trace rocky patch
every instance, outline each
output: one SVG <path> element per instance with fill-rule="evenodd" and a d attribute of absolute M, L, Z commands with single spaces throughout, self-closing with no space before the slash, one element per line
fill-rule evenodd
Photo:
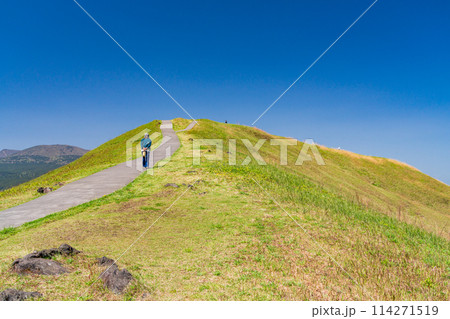
<path fill-rule="evenodd" d="M 66 256 L 68 255 L 72 256 L 80 253 L 82 252 L 74 248 L 67 244 L 62 244 L 58 249 L 58 250 L 61 254 Z"/>
<path fill-rule="evenodd" d="M 66 244 L 62 244 L 59 248 L 55 248 L 47 249 L 39 251 L 35 251 L 29 254 L 22 258 L 15 260 L 12 265 L 12 270 L 20 274 L 24 274 L 57 275 L 69 272 L 66 268 L 64 268 L 59 262 L 49 259 L 56 255 L 63 255 L 68 256 L 74 255 L 81 252 L 72 247 Z"/>
<path fill-rule="evenodd" d="M 0 293 L 0 301 L 22 301 L 31 298 L 33 299 L 42 297 L 42 294 L 38 292 L 26 292 L 14 289 L 7 289 L 1 292 Z"/>
<path fill-rule="evenodd" d="M 37 190 L 38 193 L 44 194 L 49 193 L 53 191 L 53 189 L 49 187 L 39 187 Z"/>
<path fill-rule="evenodd" d="M 133 279 L 133 277 L 130 272 L 126 269 L 120 270 L 116 263 L 115 265 L 113 260 L 107 257 L 103 257 L 98 259 L 99 265 L 108 267 L 107 270 L 102 273 L 100 277 L 107 288 L 116 294 L 121 294 L 125 290 L 128 285 Z"/>
<path fill-rule="evenodd" d="M 12 267 L 13 271 L 17 273 L 25 275 L 29 274 L 50 275 L 57 275 L 70 272 L 59 263 L 59 262 L 52 260 L 41 258 L 21 258 L 13 262 Z"/>
<path fill-rule="evenodd" d="M 47 249 L 39 251 L 35 251 L 29 254 L 22 258 L 50 258 L 56 255 L 72 256 L 77 254 L 81 252 L 67 244 L 62 244 L 59 248 L 55 248 Z"/>
<path fill-rule="evenodd" d="M 114 260 L 104 256 L 105 257 L 99 258 L 97 259 L 98 265 L 103 266 L 109 266 L 113 264 L 114 264 Z"/>

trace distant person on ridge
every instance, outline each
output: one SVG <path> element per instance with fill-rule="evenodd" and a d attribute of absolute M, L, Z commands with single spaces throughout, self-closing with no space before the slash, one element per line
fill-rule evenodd
<path fill-rule="evenodd" d="M 144 137 L 141 141 L 141 149 L 143 157 L 143 168 L 148 168 L 149 166 L 149 158 L 150 150 L 152 142 L 150 138 L 148 133 L 145 133 Z"/>

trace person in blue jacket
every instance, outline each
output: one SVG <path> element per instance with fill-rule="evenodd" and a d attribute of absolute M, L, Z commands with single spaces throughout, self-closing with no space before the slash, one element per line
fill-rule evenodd
<path fill-rule="evenodd" d="M 144 168 L 148 168 L 149 166 L 149 158 L 150 150 L 152 142 L 150 138 L 148 133 L 145 133 L 144 137 L 141 141 L 141 149 L 143 157 L 143 166 Z"/>

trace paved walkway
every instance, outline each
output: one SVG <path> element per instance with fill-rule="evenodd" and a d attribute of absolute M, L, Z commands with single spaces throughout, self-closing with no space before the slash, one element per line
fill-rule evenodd
<path fill-rule="evenodd" d="M 122 188 L 130 183 L 142 173 L 142 158 L 136 160 L 122 163 L 76 181 L 66 185 L 53 192 L 23 204 L 0 212 L 0 230 L 7 227 L 16 227 L 28 222 L 44 217 L 50 214 L 62 211 L 93 200 L 112 193 Z M 172 126 L 172 122 L 167 120 L 162 122 L 160 129 L 164 137 L 159 147 L 152 151 L 150 157 L 150 165 L 171 156 L 180 147 L 180 142 Z M 186 129 L 192 128 L 195 124 L 193 121 Z"/>
<path fill-rule="evenodd" d="M 179 130 L 175 132 L 180 132 L 189 130 L 193 128 L 196 124 L 198 124 L 197 122 L 193 120 L 185 129 Z"/>

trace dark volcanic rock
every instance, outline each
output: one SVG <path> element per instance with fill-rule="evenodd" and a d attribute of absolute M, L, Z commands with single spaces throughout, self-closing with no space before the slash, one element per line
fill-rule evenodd
<path fill-rule="evenodd" d="M 1 292 L 0 293 L 0 301 L 21 301 L 25 300 L 29 298 L 37 298 L 42 297 L 42 294 L 38 292 L 26 292 L 14 289 L 7 289 Z"/>
<path fill-rule="evenodd" d="M 68 255 L 72 256 L 81 252 L 81 251 L 78 250 L 74 248 L 67 244 L 62 244 L 58 249 L 60 253 L 60 254 L 68 256 L 66 255 Z"/>
<path fill-rule="evenodd" d="M 52 260 L 41 258 L 37 258 L 31 257 L 33 258 L 24 258 L 18 259 L 12 263 L 12 270 L 20 274 L 30 274 L 53 275 L 57 275 L 69 272 L 59 262 Z"/>
<path fill-rule="evenodd" d="M 60 253 L 59 252 L 56 248 L 51 248 L 53 249 L 46 249 L 39 251 L 35 251 L 23 257 L 23 259 L 28 258 L 50 258 L 55 255 Z"/>
<path fill-rule="evenodd" d="M 164 186 L 167 187 L 173 187 L 178 188 L 179 186 L 177 184 L 173 183 L 168 183 Z"/>
<path fill-rule="evenodd" d="M 50 192 L 54 190 L 53 189 L 49 187 L 39 187 L 37 190 L 38 193 L 42 193 L 45 194 Z"/>
<path fill-rule="evenodd" d="M 65 256 L 77 254 L 81 252 L 67 244 L 63 244 L 58 248 L 45 249 L 40 251 L 35 251 L 25 256 L 24 258 L 50 258 L 54 256 L 55 255 L 65 255 Z"/>
<path fill-rule="evenodd" d="M 130 272 L 126 269 L 120 270 L 114 262 L 114 260 L 104 256 L 104 257 L 97 259 L 99 265 L 102 266 L 108 267 L 100 276 L 105 286 L 116 294 L 121 294 L 133 279 L 133 277 Z"/>
<path fill-rule="evenodd" d="M 98 258 L 97 260 L 99 265 L 102 266 L 109 266 L 113 264 L 114 264 L 114 260 L 104 256 L 102 258 Z"/>
<path fill-rule="evenodd" d="M 114 264 L 107 269 L 101 276 L 102 281 L 104 282 L 105 286 L 116 294 L 121 294 L 133 279 L 133 277 L 130 272 L 126 269 L 119 270 L 118 265 Z"/>
<path fill-rule="evenodd" d="M 59 248 L 55 248 L 47 249 L 39 251 L 35 251 L 29 254 L 22 258 L 15 260 L 12 265 L 12 270 L 20 274 L 31 274 L 56 275 L 65 273 L 70 272 L 63 267 L 60 263 L 53 260 L 48 259 L 56 255 L 66 255 L 64 256 L 74 255 L 81 252 L 67 244 L 62 244 Z"/>

